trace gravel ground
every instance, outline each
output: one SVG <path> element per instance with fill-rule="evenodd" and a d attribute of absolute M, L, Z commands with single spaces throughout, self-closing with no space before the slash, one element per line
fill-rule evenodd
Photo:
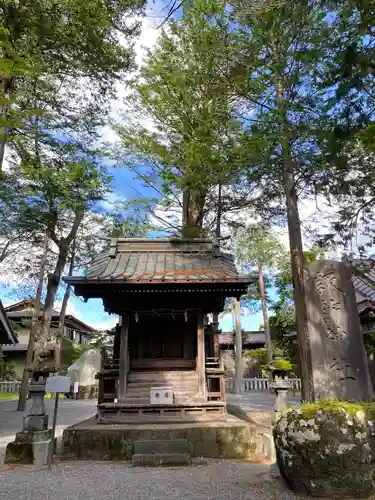
<path fill-rule="evenodd" d="M 276 398 L 275 394 L 258 392 L 252 392 L 239 395 L 230 393 L 227 396 L 228 403 L 241 406 L 245 410 L 247 410 L 248 414 L 252 420 L 262 427 L 270 427 L 271 425 L 272 414 L 274 409 Z M 300 402 L 300 398 L 289 395 L 288 400 L 290 405 L 296 404 Z"/>
<path fill-rule="evenodd" d="M 300 498 L 288 491 L 276 473 L 270 473 L 269 466 L 258 464 L 251 464 L 240 461 L 208 461 L 207 463 L 184 468 L 133 468 L 125 464 L 92 462 L 59 462 L 53 466 L 52 471 L 22 467 L 0 473 L 0 500 L 112 500 L 118 498 L 124 500 L 264 500 L 292 500 Z"/>
<path fill-rule="evenodd" d="M 227 394 L 228 403 L 240 405 L 242 407 L 246 407 L 250 409 L 270 410 L 270 411 L 274 409 L 276 398 L 275 394 L 271 393 L 261 392 L 252 392 L 250 393 L 246 393 L 239 395 L 231 393 Z M 288 401 L 290 405 L 296 404 L 300 402 L 300 398 L 290 395 L 288 397 Z"/>
<path fill-rule="evenodd" d="M 111 500 L 119 498 L 123 500 L 274 500 L 293 500 L 300 499 L 287 489 L 275 469 L 262 464 L 246 463 L 246 461 L 217 461 L 211 460 L 196 464 L 192 467 L 174 468 L 133 468 L 125 463 L 63 461 L 55 460 L 51 472 L 46 468 L 38 468 L 31 466 L 19 466 L 0 469 L 0 500 Z M 6 443 L 13 440 L 16 432 L 21 429 L 23 414 L 15 411 L 17 401 L 0 401 L 0 465 L 3 459 Z M 61 435 L 65 427 L 89 417 L 95 413 L 95 401 L 67 401 L 60 402 L 57 426 L 57 436 Z M 265 394 L 257 395 L 243 396 L 240 404 L 252 407 L 267 416 L 274 403 L 273 395 Z M 51 413 L 53 402 L 48 400 L 47 405 Z"/>
<path fill-rule="evenodd" d="M 60 400 L 59 402 L 56 435 L 58 437 L 62 436 L 64 428 L 71 425 L 88 418 L 92 416 L 96 413 L 96 400 L 81 400 L 77 401 L 71 400 Z M 22 430 L 22 425 L 24 413 L 16 411 L 17 405 L 17 401 L 0 401 L 0 464 L 4 463 L 3 462 L 6 444 L 14 440 L 16 433 Z M 52 417 L 54 401 L 50 400 L 46 400 L 46 406 L 49 412 L 50 417 L 49 421 L 50 427 L 52 424 Z"/>

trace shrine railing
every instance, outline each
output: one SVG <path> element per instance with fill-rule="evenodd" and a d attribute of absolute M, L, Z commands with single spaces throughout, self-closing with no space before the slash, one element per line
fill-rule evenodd
<path fill-rule="evenodd" d="M 19 392 L 21 384 L 21 382 L 19 381 L 0 381 L 0 392 L 11 393 L 15 393 Z"/>
<path fill-rule="evenodd" d="M 269 388 L 269 380 L 266 378 L 244 378 L 242 381 L 242 390 L 244 393 L 253 392 L 268 392 Z M 297 379 L 289 379 L 291 387 L 291 392 L 295 394 L 301 390 L 301 380 L 296 378 Z M 235 392 L 235 378 L 225 378 L 227 392 Z"/>

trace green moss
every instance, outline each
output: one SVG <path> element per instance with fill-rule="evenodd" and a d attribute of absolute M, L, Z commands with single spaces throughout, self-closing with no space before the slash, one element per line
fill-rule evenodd
<path fill-rule="evenodd" d="M 289 360 L 283 359 L 279 359 L 274 361 L 274 365 L 276 369 L 290 371 L 293 369 L 293 365 L 292 364 Z"/>
<path fill-rule="evenodd" d="M 302 411 L 301 417 L 305 420 L 308 420 L 314 417 L 319 410 L 325 413 L 342 413 L 343 409 L 348 414 L 354 417 L 358 411 L 363 411 L 367 419 L 371 420 L 375 419 L 375 402 L 357 402 L 334 400 L 321 400 L 313 403 L 303 403 L 297 407 Z"/>

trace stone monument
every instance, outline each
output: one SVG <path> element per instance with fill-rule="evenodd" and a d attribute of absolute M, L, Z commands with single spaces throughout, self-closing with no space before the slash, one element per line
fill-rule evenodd
<path fill-rule="evenodd" d="M 314 399 L 340 399 L 352 401 L 368 401 L 373 400 L 373 390 L 363 341 L 352 278 L 353 269 L 350 263 L 325 260 L 318 260 L 310 265 L 305 271 L 305 287 L 310 348 L 312 364 L 312 380 L 314 391 Z"/>
<path fill-rule="evenodd" d="M 52 430 L 48 428 L 48 414 L 44 400 L 46 379 L 49 373 L 55 369 L 49 365 L 48 357 L 50 353 L 46 351 L 41 354 L 32 371 L 32 379 L 29 386 L 30 404 L 28 407 L 27 414 L 24 418 L 22 430 L 16 434 L 15 440 L 7 444 L 4 461 L 4 464 L 24 464 L 47 465 L 49 450 L 56 443 L 52 443 Z"/>

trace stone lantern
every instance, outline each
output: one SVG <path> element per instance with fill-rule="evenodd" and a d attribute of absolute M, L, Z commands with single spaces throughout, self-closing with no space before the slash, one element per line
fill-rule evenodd
<path fill-rule="evenodd" d="M 281 415 L 283 413 L 288 409 L 287 394 L 290 389 L 289 375 L 292 370 L 292 364 L 287 360 L 278 357 L 267 365 L 267 369 L 271 372 L 272 378 L 271 390 L 275 392 L 276 396 L 276 401 L 272 423 L 275 424 Z"/>
<path fill-rule="evenodd" d="M 43 465 L 47 464 L 48 457 L 50 446 L 53 446 L 52 441 L 52 430 L 48 428 L 48 414 L 44 401 L 46 380 L 50 373 L 54 372 L 54 362 L 48 359 L 51 353 L 46 349 L 39 355 L 38 359 L 30 370 L 32 374 L 31 381 L 29 386 L 30 404 L 23 422 L 23 427 L 21 431 L 16 434 L 15 440 L 7 445 L 5 456 L 4 463 L 19 463 L 26 464 Z"/>

